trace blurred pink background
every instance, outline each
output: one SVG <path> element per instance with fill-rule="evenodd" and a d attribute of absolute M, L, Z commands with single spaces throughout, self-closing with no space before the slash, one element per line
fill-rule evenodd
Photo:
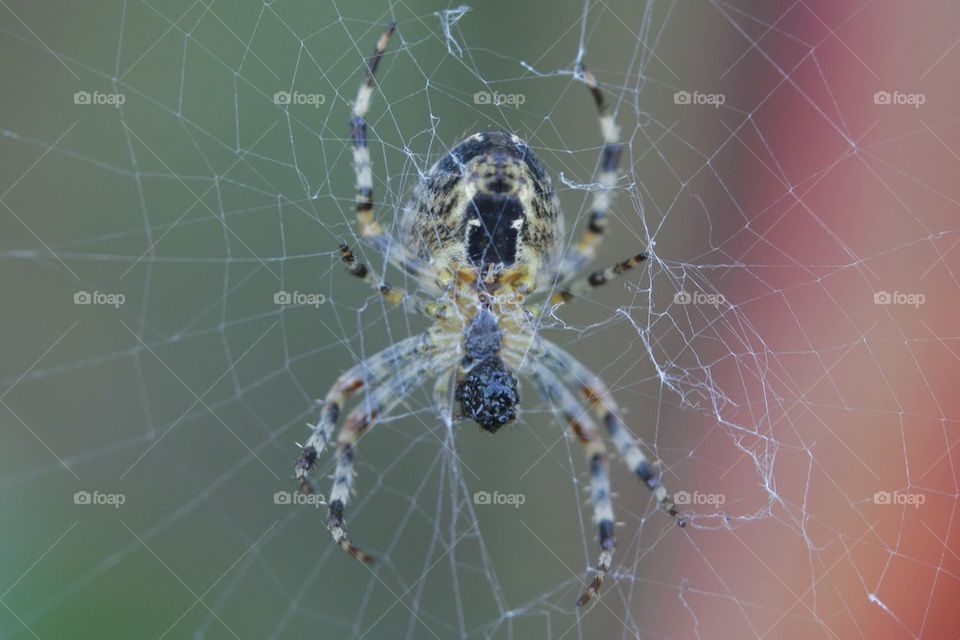
<path fill-rule="evenodd" d="M 960 535 L 957 530 L 960 350 L 958 337 L 960 244 L 960 44 L 960 6 L 945 2 L 884 2 L 785 2 L 746 16 L 724 6 L 732 32 L 718 36 L 746 54 L 723 79 L 728 107 L 745 107 L 751 113 L 718 115 L 733 135 L 713 162 L 734 164 L 737 173 L 730 199 L 744 206 L 744 225 L 715 241 L 709 264 L 741 263 L 743 267 L 708 272 L 705 277 L 753 326 L 757 363 L 742 356 L 717 385 L 750 405 L 720 410 L 738 424 L 755 425 L 756 436 L 725 428 L 697 450 L 697 461 L 678 460 L 674 469 L 691 490 L 717 488 L 746 502 L 724 505 L 736 521 L 727 532 L 699 536 L 695 529 L 657 549 L 683 564 L 694 588 L 664 618 L 692 618 L 705 637 L 960 638 Z M 771 472 L 761 480 L 756 465 L 731 444 L 740 434 L 749 449 L 771 456 L 761 467 Z M 770 516 L 751 523 L 747 514 L 771 497 Z M 722 71 L 730 59 L 703 62 Z M 702 525 L 724 528 L 715 517 Z M 737 34 L 740 27 L 757 46 Z"/>

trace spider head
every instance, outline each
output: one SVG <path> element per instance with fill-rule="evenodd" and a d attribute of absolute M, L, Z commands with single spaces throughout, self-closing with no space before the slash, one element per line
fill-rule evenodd
<path fill-rule="evenodd" d="M 500 358 L 494 357 L 476 363 L 459 383 L 456 390 L 456 399 L 460 404 L 462 414 L 473 420 L 482 428 L 491 433 L 495 433 L 503 426 L 516 418 L 519 401 L 516 378 L 508 371 Z"/>

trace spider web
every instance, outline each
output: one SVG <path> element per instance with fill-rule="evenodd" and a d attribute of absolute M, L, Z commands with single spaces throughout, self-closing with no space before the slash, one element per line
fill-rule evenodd
<path fill-rule="evenodd" d="M 956 515 L 958 227 L 958 14 L 951 3 L 824 2 L 611 2 L 448 5 L 417 3 L 183 2 L 3 3 L 2 197 L 4 345 L 0 379 L 4 535 L 1 637 L 274 638 L 575 638 L 958 637 L 951 606 L 960 594 Z M 615 107 L 626 145 L 610 228 L 595 269 L 646 249 L 651 257 L 641 268 L 572 304 L 543 308 L 542 332 L 606 379 L 672 492 L 686 497 L 687 528 L 675 527 L 617 459 L 611 462 L 619 546 L 600 601 L 579 612 L 574 605 L 598 553 L 582 452 L 557 415 L 523 386 L 523 420 L 492 437 L 439 415 L 431 386 L 410 390 L 357 447 L 357 494 L 346 510 L 352 539 L 379 560 L 368 569 L 344 555 L 324 531 L 324 505 L 283 503 L 293 489 L 292 466 L 325 391 L 342 370 L 427 326 L 342 272 L 336 246 L 347 241 L 389 282 L 412 289 L 417 285 L 363 247 L 355 230 L 347 118 L 367 57 L 388 21 L 400 25 L 383 61 L 369 121 L 378 217 L 391 230 L 417 178 L 455 142 L 477 130 L 506 129 L 528 140 L 554 175 L 572 244 L 587 219 L 602 144 L 590 95 L 573 70 L 588 63 Z M 276 304 L 281 291 L 302 304 Z"/>

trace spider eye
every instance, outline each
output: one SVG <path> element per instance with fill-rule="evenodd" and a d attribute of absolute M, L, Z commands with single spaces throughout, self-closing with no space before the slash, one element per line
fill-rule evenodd
<path fill-rule="evenodd" d="M 516 418 L 519 401 L 516 378 L 509 372 L 499 358 L 491 358 L 475 364 L 466 376 L 459 384 L 456 391 L 456 398 L 460 404 L 462 413 L 473 420 L 482 428 L 493 434 L 503 426 Z"/>

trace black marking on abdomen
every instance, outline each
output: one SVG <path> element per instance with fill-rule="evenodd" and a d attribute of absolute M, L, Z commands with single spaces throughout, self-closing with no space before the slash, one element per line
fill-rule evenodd
<path fill-rule="evenodd" d="M 468 258 L 475 267 L 483 267 L 490 264 L 512 265 L 516 259 L 518 232 L 517 220 L 524 219 L 524 208 L 517 197 L 481 193 L 476 195 L 467 208 L 467 228 Z"/>

